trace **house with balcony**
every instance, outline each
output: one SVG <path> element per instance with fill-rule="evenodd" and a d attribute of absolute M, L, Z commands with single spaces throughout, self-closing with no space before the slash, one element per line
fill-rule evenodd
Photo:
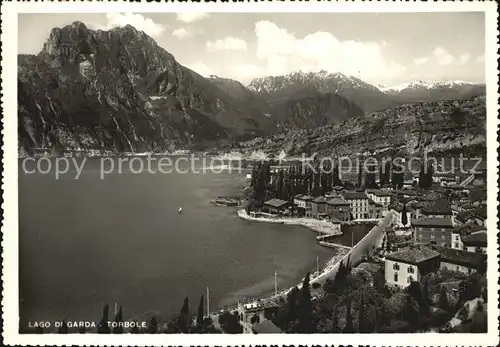
<path fill-rule="evenodd" d="M 392 193 L 388 191 L 376 189 L 371 189 L 373 190 L 367 190 L 366 192 L 367 196 L 371 199 L 376 203 L 381 205 L 385 207 L 387 207 L 391 202 Z"/>
<path fill-rule="evenodd" d="M 352 215 L 354 219 L 366 219 L 371 218 L 371 212 L 369 204 L 369 199 L 365 192 L 353 191 L 347 191 L 342 193 L 342 197 L 348 202 L 349 202 Z"/>
<path fill-rule="evenodd" d="M 264 302 L 260 300 L 244 303 L 238 303 L 237 311 L 239 320 L 243 327 L 243 333 L 254 333 L 253 328 L 263 321 L 267 320 L 271 320 L 277 313 L 279 309 L 278 305 L 272 302 Z"/>
<path fill-rule="evenodd" d="M 436 217 L 424 217 L 411 220 L 411 226 L 413 238 L 416 243 L 427 244 L 429 243 L 444 247 L 450 247 L 451 243 L 451 233 L 453 229 L 453 224 L 451 219 Z"/>
<path fill-rule="evenodd" d="M 298 217 L 309 217 L 311 214 L 311 201 L 313 198 L 308 195 L 298 194 L 294 196 L 293 203 L 297 212 Z"/>
<path fill-rule="evenodd" d="M 421 282 L 423 277 L 429 274 L 438 271 L 440 264 L 440 254 L 432 249 L 425 247 L 417 247 L 413 246 L 406 250 L 389 254 L 385 256 L 385 279 L 387 284 L 391 286 L 396 286 L 402 288 L 409 286 L 414 281 Z"/>

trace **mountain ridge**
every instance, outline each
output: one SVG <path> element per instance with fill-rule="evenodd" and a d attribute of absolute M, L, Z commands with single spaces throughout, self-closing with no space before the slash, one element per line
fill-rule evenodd
<path fill-rule="evenodd" d="M 129 25 L 107 31 L 99 30 L 90 30 L 81 22 L 74 22 L 64 28 L 53 28 L 39 55 L 18 55 L 19 153 L 25 153 L 34 148 L 48 148 L 58 154 L 67 150 L 126 152 L 165 152 L 179 145 L 184 146 L 195 143 L 228 141 L 232 137 L 253 136 L 266 133 L 268 120 L 259 110 L 231 97 L 195 72 L 179 64 L 171 54 L 159 46 L 151 37 Z"/>
<path fill-rule="evenodd" d="M 456 91 L 455 85 L 438 82 L 425 88 L 403 88 L 397 91 L 384 91 L 358 78 L 339 73 L 319 72 L 296 72 L 281 76 L 270 76 L 254 79 L 246 86 L 235 80 L 213 76 L 206 78 L 180 64 L 173 55 L 158 45 L 154 39 L 130 25 L 105 31 L 88 29 L 84 23 L 78 21 L 64 27 L 52 29 L 41 51 L 35 55 L 18 54 L 18 113 L 19 153 L 24 156 L 39 148 L 58 154 L 74 151 L 87 153 L 166 152 L 176 148 L 189 148 L 200 149 L 224 146 L 229 143 L 301 128 L 309 129 L 330 124 L 335 125 L 352 119 L 361 118 L 373 111 L 389 109 L 405 103 L 471 97 L 485 92 L 484 86 L 464 83 L 469 89 Z"/>

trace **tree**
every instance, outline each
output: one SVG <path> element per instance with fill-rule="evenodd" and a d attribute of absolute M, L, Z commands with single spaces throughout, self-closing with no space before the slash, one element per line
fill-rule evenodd
<path fill-rule="evenodd" d="M 365 180 L 364 185 L 366 189 L 371 189 L 378 188 L 378 186 L 376 183 L 376 166 L 372 165 L 369 165 L 371 166 L 367 168 L 367 171 L 365 175 Z"/>
<path fill-rule="evenodd" d="M 259 163 L 258 168 L 257 178 L 256 180 L 254 190 L 255 188 L 255 199 L 260 203 L 261 203 L 265 200 L 266 194 L 267 184 L 269 176 L 268 177 L 269 174 L 267 164 L 263 164 Z"/>
<path fill-rule="evenodd" d="M 284 173 L 282 169 L 280 169 L 278 175 L 278 179 L 276 183 L 276 198 L 281 199 L 283 199 L 284 178 Z"/>
<path fill-rule="evenodd" d="M 406 204 L 407 203 L 403 204 L 401 219 L 401 222 L 404 228 L 408 224 L 407 211 Z"/>
<path fill-rule="evenodd" d="M 439 293 L 438 307 L 443 310 L 448 311 L 450 308 L 447 290 L 445 286 L 441 286 L 440 295 Z"/>
<path fill-rule="evenodd" d="M 189 301 L 187 296 L 184 300 L 184 302 L 180 312 L 179 319 L 179 329 L 181 333 L 185 333 L 189 332 L 189 329 L 191 325 L 191 321 L 189 315 Z"/>
<path fill-rule="evenodd" d="M 381 187 L 385 186 L 389 184 L 391 171 L 392 168 L 391 161 L 385 161 L 385 166 L 384 164 L 383 168 L 381 164 L 380 177 L 380 178 L 379 182 Z"/>
<path fill-rule="evenodd" d="M 484 287 L 482 290 L 481 295 L 482 300 L 483 298 L 484 303 L 487 303 L 488 301 L 487 287 Z"/>
<path fill-rule="evenodd" d="M 379 309 L 380 309 L 378 305 L 376 305 L 373 307 L 372 314 L 372 332 L 377 333 L 380 326 L 379 317 Z"/>
<path fill-rule="evenodd" d="M 471 333 L 483 333 L 487 332 L 487 315 L 481 302 L 478 302 L 475 315 L 473 316 L 471 325 L 470 330 Z"/>
<path fill-rule="evenodd" d="M 338 307 L 336 304 L 333 308 L 332 319 L 332 328 L 331 333 L 340 333 L 341 331 L 339 327 L 338 320 Z"/>
<path fill-rule="evenodd" d="M 67 323 L 63 320 L 60 327 L 59 326 L 58 333 L 63 334 L 68 334 L 68 327 Z"/>
<path fill-rule="evenodd" d="M 311 299 L 312 299 L 310 291 L 310 273 L 308 272 L 305 277 L 303 283 L 301 290 L 301 296 L 299 304 L 299 331 L 297 332 L 304 333 L 313 333 L 313 326 L 312 322 L 313 318 L 312 313 L 312 303 Z"/>
<path fill-rule="evenodd" d="M 386 250 L 388 253 L 392 251 L 392 242 L 390 237 L 387 237 L 386 244 Z"/>
<path fill-rule="evenodd" d="M 123 317 L 122 306 L 120 306 L 118 312 L 116 313 L 115 320 L 116 326 L 113 330 L 113 333 L 118 334 L 120 334 L 124 332 L 123 327 Z"/>
<path fill-rule="evenodd" d="M 158 332 L 158 324 L 157 320 L 155 316 L 152 316 L 148 325 L 147 329 L 147 333 L 150 334 L 154 334 Z"/>
<path fill-rule="evenodd" d="M 479 280 L 477 276 L 472 275 L 468 278 L 460 283 L 459 288 L 460 292 L 459 297 L 459 302 L 463 302 L 474 299 L 481 296 L 481 286 L 479 282 Z"/>
<path fill-rule="evenodd" d="M 415 328 L 417 326 L 419 318 L 419 314 L 414 305 L 414 300 L 412 296 L 410 295 L 406 295 L 405 304 L 404 308 L 402 312 L 403 319 Z"/>
<path fill-rule="evenodd" d="M 201 328 L 203 324 L 204 320 L 204 297 L 202 293 L 200 300 L 199 307 L 198 305 L 197 319 L 197 323 L 196 323 L 198 328 Z"/>
<path fill-rule="evenodd" d="M 362 290 L 361 289 L 360 298 L 360 304 L 358 316 L 358 333 L 363 333 L 370 332 L 367 329 L 365 318 L 365 310 L 364 295 Z"/>
<path fill-rule="evenodd" d="M 394 188 L 400 189 L 403 187 L 404 179 L 404 166 L 396 165 L 390 165 L 392 166 L 391 175 L 391 183 Z"/>
<path fill-rule="evenodd" d="M 361 189 L 362 183 L 363 172 L 361 163 L 359 160 L 358 165 L 358 178 L 357 187 Z"/>
<path fill-rule="evenodd" d="M 108 323 L 109 308 L 108 304 L 105 304 L 103 308 L 103 311 L 101 320 L 98 326 L 98 328 L 97 332 L 99 333 L 103 333 L 108 334 L 111 332 Z"/>
<path fill-rule="evenodd" d="M 226 310 L 227 311 L 225 311 L 219 315 L 219 322 L 221 326 L 222 330 L 226 333 L 233 334 L 243 333 L 243 326 L 239 323 L 238 318 L 238 314 L 236 313 L 232 313 Z"/>
<path fill-rule="evenodd" d="M 421 165 L 421 169 L 419 175 L 419 187 L 423 189 L 427 189 L 431 187 L 432 185 L 433 170 L 433 166 L 431 162 L 427 163 L 425 163 L 425 159 L 424 161 Z"/>
<path fill-rule="evenodd" d="M 342 185 L 342 182 L 340 178 L 339 171 L 339 164 L 336 165 L 335 164 L 333 169 L 332 176 L 332 186 L 338 186 Z"/>
<path fill-rule="evenodd" d="M 259 171 L 259 166 L 255 165 L 253 165 L 251 177 L 251 181 L 250 186 L 253 187 L 256 185 L 258 175 Z M 260 163 L 259 164 L 260 166 Z"/>
<path fill-rule="evenodd" d="M 345 287 L 347 281 L 347 277 L 349 273 L 349 271 L 347 267 L 342 260 L 339 264 L 339 266 L 333 282 L 333 290 L 336 291 L 340 290 Z"/>
<path fill-rule="evenodd" d="M 286 201 L 293 202 L 292 184 L 291 183 L 290 177 L 290 173 L 286 172 L 284 174 L 282 185 L 282 193 L 281 191 L 282 196 L 281 199 Z"/>
<path fill-rule="evenodd" d="M 346 298 L 346 323 L 344 328 L 342 332 L 345 333 L 355 333 L 355 331 L 353 323 L 353 319 L 351 309 L 351 299 L 348 295 Z"/>
<path fill-rule="evenodd" d="M 429 277 L 425 275 L 424 280 L 422 293 L 421 310 L 424 315 L 429 315 L 430 313 L 430 305 L 429 286 Z"/>
<path fill-rule="evenodd" d="M 422 293 L 419 282 L 413 281 L 412 281 L 408 287 L 407 291 L 409 295 L 411 295 L 420 305 L 420 303 L 422 300 Z"/>

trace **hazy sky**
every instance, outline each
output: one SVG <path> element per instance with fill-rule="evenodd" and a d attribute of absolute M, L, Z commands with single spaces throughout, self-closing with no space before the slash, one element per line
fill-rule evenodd
<path fill-rule="evenodd" d="M 19 14 L 19 53 L 38 53 L 53 27 L 61 27 L 77 20 L 84 22 L 90 29 L 106 29 L 130 24 L 154 38 L 159 45 L 174 55 L 178 62 L 205 76 L 212 74 L 236 79 L 246 84 L 254 77 L 285 74 L 296 71 L 316 71 L 323 70 L 356 76 L 372 84 L 393 85 L 416 80 L 464 80 L 484 83 L 485 17 L 483 12 L 435 12 L 431 13 L 223 13 L 214 14 L 200 13 L 165 14 L 147 13 L 71 14 Z"/>

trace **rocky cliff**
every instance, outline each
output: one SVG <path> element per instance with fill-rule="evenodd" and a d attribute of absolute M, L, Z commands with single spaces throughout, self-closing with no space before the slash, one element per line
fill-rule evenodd
<path fill-rule="evenodd" d="M 268 109 L 266 114 L 270 114 L 277 122 L 279 130 L 284 131 L 314 128 L 331 124 L 338 124 L 349 119 L 353 119 L 359 117 L 364 117 L 364 111 L 354 103 L 343 97 L 334 93 L 320 93 L 316 91 L 303 91 L 302 93 L 278 100 L 274 100 L 268 103 Z"/>
<path fill-rule="evenodd" d="M 232 97 L 196 73 L 180 65 L 172 55 L 157 45 L 155 41 L 145 34 L 129 26 L 108 31 L 90 30 L 81 22 L 76 22 L 71 25 L 53 29 L 41 52 L 37 55 L 19 55 L 18 60 L 18 96 L 19 154 L 28 154 L 41 149 L 47 149 L 57 154 L 70 151 L 81 151 L 85 153 L 157 152 L 163 152 L 179 146 L 216 143 L 232 138 L 243 138 L 269 133 L 268 120 L 260 110 L 245 102 Z"/>
<path fill-rule="evenodd" d="M 378 112 L 372 112 L 365 117 L 351 118 L 339 123 L 313 129 L 303 130 L 295 130 L 265 138 L 242 143 L 241 147 L 248 151 L 262 151 L 273 156 L 284 152 L 289 155 L 311 154 L 316 152 L 320 155 L 337 157 L 345 155 L 352 156 L 364 153 L 380 154 L 386 152 L 403 152 L 409 155 L 418 154 L 424 152 L 446 155 L 460 152 L 466 155 L 484 155 L 486 148 L 486 96 L 480 96 L 465 100 L 428 102 L 399 105 L 393 108 Z"/>

